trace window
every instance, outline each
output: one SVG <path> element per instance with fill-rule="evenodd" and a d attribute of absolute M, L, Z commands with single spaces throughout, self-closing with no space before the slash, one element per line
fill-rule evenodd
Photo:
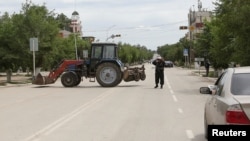
<path fill-rule="evenodd" d="M 240 74 L 234 74 L 232 78 L 231 87 L 231 93 L 235 95 L 250 95 L 250 74 L 248 73 L 242 73 Z"/>
<path fill-rule="evenodd" d="M 217 87 L 216 94 L 217 95 L 221 96 L 222 94 L 222 92 L 226 78 L 228 73 L 226 72 L 228 71 L 225 72 L 221 75 L 219 79 L 216 83 Z"/>
<path fill-rule="evenodd" d="M 115 46 L 109 45 L 108 45 L 104 47 L 104 54 L 103 58 L 107 58 L 112 59 L 116 57 L 115 54 Z"/>
<path fill-rule="evenodd" d="M 95 46 L 93 47 L 92 58 L 101 58 L 102 56 L 101 55 L 102 51 L 102 47 L 100 46 Z"/>

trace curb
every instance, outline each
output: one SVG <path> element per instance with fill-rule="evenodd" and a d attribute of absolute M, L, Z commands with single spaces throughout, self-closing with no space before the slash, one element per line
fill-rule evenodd
<path fill-rule="evenodd" d="M 209 80 L 210 81 L 215 83 L 218 78 L 210 77 L 204 77 L 200 74 L 198 74 L 193 71 L 191 71 L 193 75 L 194 73 L 195 75 Z"/>
<path fill-rule="evenodd" d="M 4 85 L 0 85 L 0 88 L 13 87 L 17 87 L 26 86 L 32 84 L 32 83 L 19 84 L 15 84 L 7 83 Z"/>

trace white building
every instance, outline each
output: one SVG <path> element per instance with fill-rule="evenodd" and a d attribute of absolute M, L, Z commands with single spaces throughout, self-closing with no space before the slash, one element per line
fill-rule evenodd
<path fill-rule="evenodd" d="M 82 27 L 80 19 L 80 17 L 77 11 L 74 11 L 72 14 L 71 19 L 71 23 L 70 27 L 72 28 L 72 32 L 74 33 L 78 33 L 81 38 L 82 36 Z"/>

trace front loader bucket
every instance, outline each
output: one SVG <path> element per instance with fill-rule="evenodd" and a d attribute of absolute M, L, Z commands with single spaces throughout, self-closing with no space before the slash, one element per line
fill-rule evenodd
<path fill-rule="evenodd" d="M 51 84 L 55 82 L 54 80 L 49 78 L 48 76 L 44 76 L 40 73 L 38 73 L 38 74 L 35 78 L 34 80 L 33 78 L 32 84 L 41 85 Z"/>
<path fill-rule="evenodd" d="M 127 82 L 132 81 L 137 81 L 142 80 L 142 81 L 146 79 L 146 77 L 144 65 L 141 67 L 127 68 L 123 73 L 123 80 Z"/>

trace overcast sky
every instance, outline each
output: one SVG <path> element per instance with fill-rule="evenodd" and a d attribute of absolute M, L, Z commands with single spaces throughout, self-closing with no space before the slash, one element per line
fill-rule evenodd
<path fill-rule="evenodd" d="M 57 13 L 64 13 L 69 19 L 74 11 L 78 11 L 82 24 L 82 28 L 83 36 L 93 36 L 102 41 L 106 41 L 107 38 L 113 34 L 119 34 L 122 36 L 109 41 L 128 43 L 132 45 L 137 45 L 139 44 L 145 46 L 149 49 L 156 50 L 158 46 L 161 46 L 167 44 L 173 44 L 178 42 L 180 38 L 184 37 L 188 30 L 179 30 L 179 26 L 188 25 L 188 13 L 190 8 L 197 10 L 198 4 L 198 0 L 32 0 L 33 4 L 42 5 L 44 2 L 46 6 L 50 11 L 54 10 Z M 12 14 L 21 10 L 22 4 L 27 0 L 0 0 L 0 16 L 5 12 Z M 201 0 L 202 4 L 202 8 L 212 11 L 214 8 L 213 2 L 216 0 Z"/>

